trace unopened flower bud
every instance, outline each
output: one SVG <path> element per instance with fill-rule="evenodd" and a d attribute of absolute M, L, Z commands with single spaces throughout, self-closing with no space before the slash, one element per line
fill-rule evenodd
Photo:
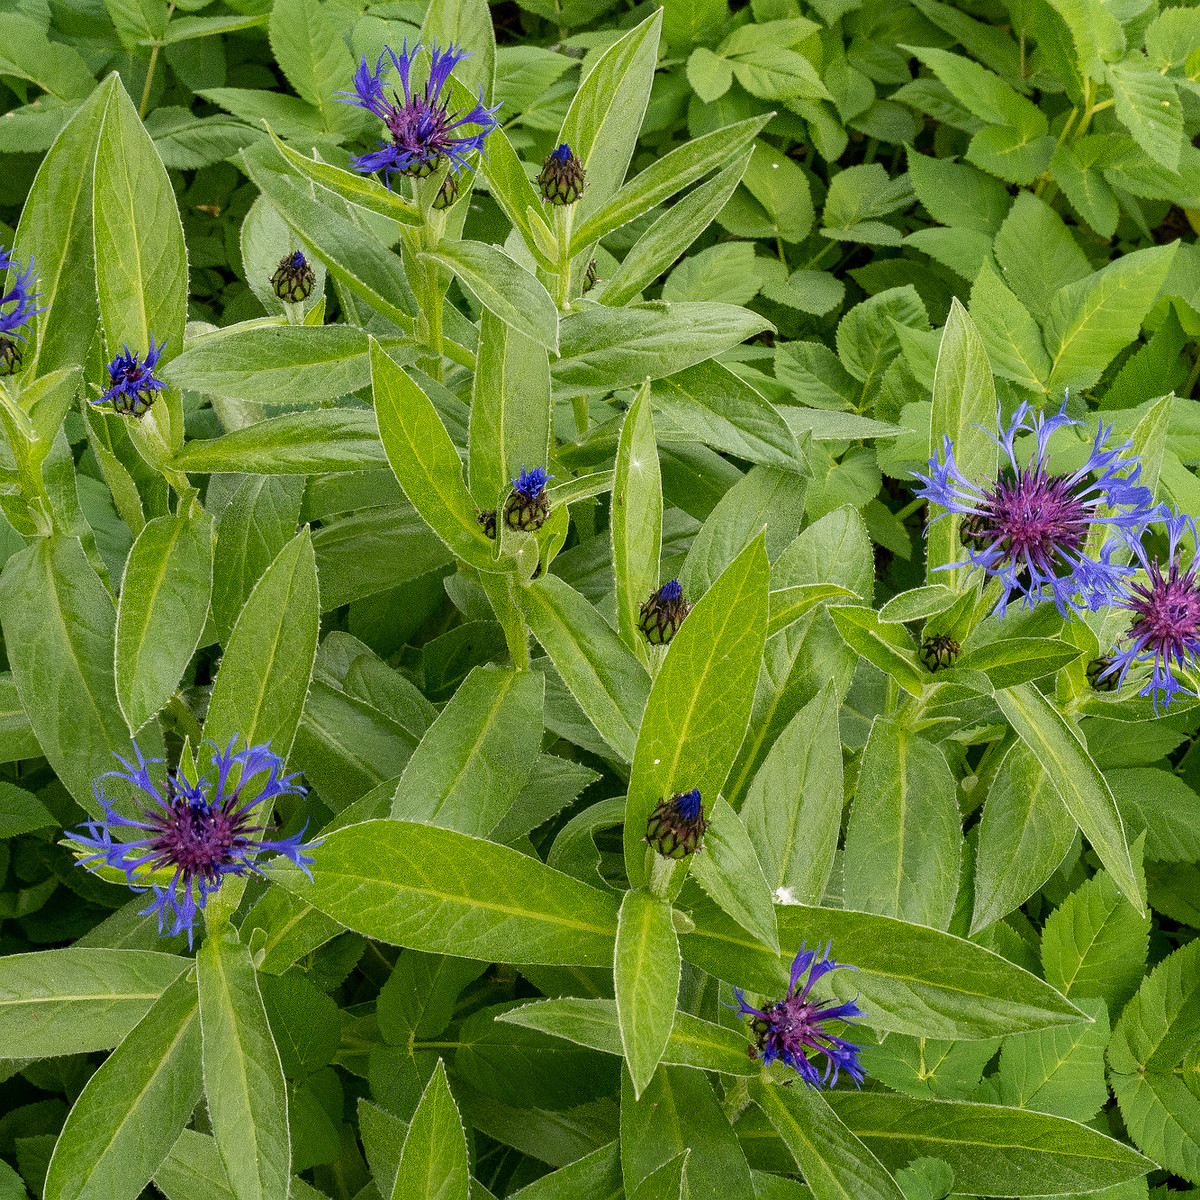
<path fill-rule="evenodd" d="M 693 789 L 660 801 L 648 819 L 645 840 L 663 857 L 676 860 L 684 858 L 701 848 L 703 835 L 710 822 L 704 818 L 704 809 L 699 789 Z"/>
<path fill-rule="evenodd" d="M 298 250 L 283 258 L 270 280 L 276 295 L 282 302 L 299 303 L 311 296 L 315 283 L 315 273 L 302 252 Z"/>
<path fill-rule="evenodd" d="M 22 348 L 19 343 L 12 339 L 0 335 L 0 376 L 8 376 L 15 375 L 21 367 L 23 356 Z"/>
<path fill-rule="evenodd" d="M 544 159 L 542 171 L 536 178 L 546 201 L 557 206 L 569 205 L 577 201 L 586 185 L 584 167 L 565 142 Z"/>
<path fill-rule="evenodd" d="M 451 208 L 458 198 L 459 190 L 459 182 L 456 174 L 452 169 L 446 176 L 433 202 L 432 208 L 439 211 Z"/>
<path fill-rule="evenodd" d="M 497 533 L 497 514 L 495 509 L 484 510 L 477 513 L 477 520 L 481 526 L 486 536 L 491 540 L 495 540 Z"/>
<path fill-rule="evenodd" d="M 523 466 L 519 476 L 512 481 L 514 487 L 503 508 L 504 520 L 511 529 L 534 532 L 543 524 L 550 512 L 549 498 L 545 494 L 546 484 L 551 477 L 542 466 L 527 472 Z"/>
<path fill-rule="evenodd" d="M 595 285 L 598 279 L 597 264 L 597 260 L 591 259 L 587 267 L 584 276 L 582 288 L 582 294 L 589 292 Z"/>
<path fill-rule="evenodd" d="M 922 643 L 921 655 L 922 659 L 930 671 L 934 673 L 939 669 L 951 666 L 960 652 L 960 644 L 946 635 L 936 635 L 924 639 Z"/>
<path fill-rule="evenodd" d="M 1086 669 L 1086 677 L 1091 687 L 1098 691 L 1115 691 L 1119 686 L 1120 679 L 1118 674 L 1114 669 L 1114 660 L 1110 657 L 1103 656 L 1090 661 Z"/>
<path fill-rule="evenodd" d="M 677 580 L 671 580 L 652 593 L 647 600 L 640 605 L 640 615 L 638 627 L 652 645 L 664 645 L 670 642 L 690 610 L 690 606 L 684 598 L 681 586 Z"/>

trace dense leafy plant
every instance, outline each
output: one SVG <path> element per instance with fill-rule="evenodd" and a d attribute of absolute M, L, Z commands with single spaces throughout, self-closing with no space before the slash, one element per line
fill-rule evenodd
<path fill-rule="evenodd" d="M 0 421 L 0 615 L 6 660 L 0 678 L 0 1195 L 69 1200 L 453 1197 L 941 1200 L 945 1196 L 1160 1197 L 1200 1180 L 1199 768 L 1200 596 L 1193 575 L 1200 271 L 1191 225 L 1200 211 L 1200 9 L 1133 0 L 752 0 L 678 0 L 616 12 L 611 0 L 431 0 L 15 1 L 0 10 Z"/>

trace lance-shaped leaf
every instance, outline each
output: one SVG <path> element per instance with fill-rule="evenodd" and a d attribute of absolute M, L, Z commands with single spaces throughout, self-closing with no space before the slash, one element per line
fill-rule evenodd
<path fill-rule="evenodd" d="M 390 1200 L 467 1200 L 470 1189 L 466 1138 L 458 1111 L 447 1082 L 444 1064 L 439 1060 L 410 1123 L 401 1153 L 395 1183 L 390 1193 Z"/>
<path fill-rule="evenodd" d="M 911 695 L 919 698 L 929 677 L 917 663 L 915 649 L 911 637 L 903 626 L 882 622 L 874 610 L 861 606 L 830 607 L 830 613 L 839 632 L 846 643 L 862 657 L 893 678 L 897 684 Z"/>

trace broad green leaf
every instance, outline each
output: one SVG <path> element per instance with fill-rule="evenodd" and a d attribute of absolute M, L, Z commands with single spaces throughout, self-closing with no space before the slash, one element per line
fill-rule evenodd
<path fill-rule="evenodd" d="M 991 369 L 995 374 L 1036 392 L 1041 392 L 1052 368 L 1043 342 L 1041 332 L 1032 314 L 1018 298 L 1002 281 L 993 267 L 985 262 L 977 276 L 970 297 L 970 312 L 986 349 Z"/>
<path fill-rule="evenodd" d="M 996 414 L 996 392 L 984 342 L 968 312 L 955 298 L 941 337 L 934 381 L 929 453 L 932 458 L 942 453 L 944 437 L 952 441 L 955 459 L 968 478 L 990 478 L 995 476 L 998 449 L 986 430 Z M 962 515 L 948 512 L 938 520 L 939 510 L 931 505 L 928 539 L 927 576 L 930 583 L 941 581 L 947 572 L 938 570 L 963 559 L 959 536 Z M 965 572 L 955 568 L 944 581 L 957 590 L 961 587 Z"/>
<path fill-rule="evenodd" d="M 373 341 L 371 355 L 374 400 L 380 435 L 392 470 L 413 506 L 456 555 L 477 569 L 492 572 L 500 568 L 492 556 L 492 545 L 478 524 L 477 510 L 463 480 L 460 459 L 431 401 L 417 384 Z"/>
<path fill-rule="evenodd" d="M 626 413 L 617 448 L 610 519 L 614 584 L 617 601 L 617 628 L 623 642 L 645 662 L 649 660 L 646 642 L 638 627 L 641 606 L 658 586 L 663 507 L 660 466 L 648 389 L 644 387 Z"/>
<path fill-rule="evenodd" d="M 1105 74 L 1112 89 L 1116 115 L 1128 128 L 1141 150 L 1170 171 L 1178 171 L 1183 134 L 1183 113 L 1175 83 L 1150 64 L 1144 56 L 1135 54 L 1119 61 L 1105 65 Z"/>
<path fill-rule="evenodd" d="M 101 813 L 93 792 L 93 780 L 114 767 L 113 753 L 131 754 L 129 732 L 118 703 L 113 671 L 116 617 L 111 597 L 89 563 L 78 540 L 61 534 L 44 538 L 9 558 L 0 577 L 0 620 L 18 692 L 40 746 L 58 776 L 78 802 L 95 815 Z M 155 752 L 156 732 L 150 732 L 143 748 L 149 756 Z"/>
<path fill-rule="evenodd" d="M 954 910 L 960 876 L 962 836 L 956 782 L 940 749 L 886 716 L 875 717 L 862 757 L 846 838 L 844 898 L 847 906 L 941 929 L 947 928 Z"/>
<path fill-rule="evenodd" d="M 425 734 L 404 771 L 392 803 L 392 819 L 429 823 L 476 837 L 485 837 L 507 813 L 533 767 L 541 746 L 544 678 L 538 671 L 520 672 L 490 664 L 473 669 Z"/>
<path fill-rule="evenodd" d="M 221 472 L 280 475 L 305 475 L 329 472 L 372 469 L 385 465 L 387 461 L 373 412 L 353 409 L 327 409 L 314 412 L 292 413 L 259 422 L 215 438 L 190 440 L 170 463 L 177 469 L 191 473 Z"/>
<path fill-rule="evenodd" d="M 317 647 L 319 609 L 315 560 L 309 530 L 303 530 L 283 548 L 255 586 L 230 634 L 213 688 L 205 723 L 205 737 L 221 748 L 236 736 L 249 745 L 270 744 L 273 751 L 286 760 L 296 733 L 308 689 Z"/>
<path fill-rule="evenodd" d="M 558 313 L 553 299 L 537 278 L 497 247 L 482 242 L 442 240 L 437 250 L 421 255 L 448 268 L 482 305 L 515 330 L 556 354 L 559 347 Z"/>
<path fill-rule="evenodd" d="M 622 1193 L 621 1169 L 618 1141 L 613 1141 L 568 1165 L 541 1177 L 516 1193 L 523 1200 L 611 1200 Z"/>
<path fill-rule="evenodd" d="M 893 1171 L 920 1156 L 938 1157 L 953 1168 L 955 1187 L 976 1195 L 1013 1196 L 1019 1188 L 1022 1195 L 1057 1195 L 1112 1186 L 1144 1175 L 1153 1165 L 1133 1148 L 1088 1127 L 1058 1117 L 995 1105 L 918 1099 L 877 1093 L 837 1091 L 828 1094 L 830 1106 L 847 1127 Z"/>
<path fill-rule="evenodd" d="M 431 952 L 495 961 L 608 966 L 612 961 L 618 907 L 611 897 L 514 850 L 431 826 L 388 820 L 367 822 L 334 831 L 314 852 L 313 881 L 299 871 L 273 870 L 271 876 L 333 918 L 371 938 Z"/>
<path fill-rule="evenodd" d="M 401 1153 L 395 1183 L 390 1195 L 392 1200 L 468 1200 L 469 1180 L 466 1137 L 458 1111 L 447 1082 L 444 1064 L 439 1061 L 412 1118 Z"/>
<path fill-rule="evenodd" d="M 211 520 L 206 516 L 193 517 L 158 517 L 146 524 L 129 552 L 117 611 L 115 641 L 115 679 L 118 699 L 132 733 L 136 733 L 169 701 L 200 640 L 207 617 L 212 586 L 213 536 Z"/>
<path fill-rule="evenodd" d="M 286 1087 L 278 1052 L 270 1030 L 249 950 L 238 942 L 236 934 L 229 926 L 208 936 L 197 955 L 204 1086 L 212 1128 L 231 1189 L 239 1200 L 288 1200 L 291 1158 Z"/>
<path fill-rule="evenodd" d="M 0 1054 L 9 1059 L 38 1058 L 110 1049 L 121 1041 L 187 966 L 187 959 L 151 951 L 72 947 L 0 957 Z"/>
<path fill-rule="evenodd" d="M 976 944 L 924 926 L 907 924 L 892 918 L 847 910 L 791 905 L 777 907 L 782 958 L 769 951 L 690 887 L 680 902 L 691 911 L 697 931 L 680 935 L 681 950 L 688 961 L 723 979 L 766 995 L 781 994 L 787 982 L 787 966 L 803 944 L 831 941 L 836 954 L 844 954 L 857 971 L 831 974 L 831 988 L 845 1000 L 859 993 L 866 1027 L 946 1040 L 978 1040 L 1003 1034 L 1075 1023 L 1083 1018 L 1078 1008 L 1042 980 Z"/>
<path fill-rule="evenodd" d="M 767 633 L 768 639 L 788 628 L 814 609 L 830 600 L 852 597 L 856 594 L 849 589 L 836 584 L 816 583 L 781 588 L 770 592 L 770 614 Z"/>
<path fill-rule="evenodd" d="M 121 41 L 127 49 L 133 49 L 141 43 L 160 41 L 164 37 L 170 13 L 164 0 L 105 0 L 105 6 Z"/>
<path fill-rule="evenodd" d="M 904 1194 L 876 1157 L 841 1121 L 818 1090 L 802 1087 L 781 1087 L 756 1080 L 750 1093 L 787 1147 L 813 1193 L 815 1200 L 901 1200 Z"/>
<path fill-rule="evenodd" d="M 695 605 L 670 644 L 647 701 L 634 753 L 628 791 L 624 839 L 626 867 L 631 883 L 641 884 L 646 876 L 644 835 L 647 819 L 659 800 L 697 787 L 710 813 L 745 734 L 761 661 L 767 621 L 768 562 L 761 534 L 740 554 Z"/>
<path fill-rule="evenodd" d="M 843 770 L 837 696 L 830 684 L 798 712 L 773 745 L 751 782 L 740 815 L 756 848 L 768 883 L 781 903 L 820 903 L 831 871 L 840 830 L 843 802 Z"/>
<path fill-rule="evenodd" d="M 1077 731 L 1032 684 L 1026 683 L 997 694 L 997 702 L 1007 719 L 1049 776 L 1067 808 L 1126 897 L 1140 915 L 1145 913 L 1142 890 L 1131 860 L 1119 812 L 1104 777 L 1089 756 Z"/>
<path fill-rule="evenodd" d="M 556 671 L 605 742 L 625 761 L 632 761 L 638 734 L 635 724 L 644 710 L 650 692 L 649 679 L 643 666 L 629 651 L 598 612 L 583 597 L 557 576 L 547 575 L 517 594 L 517 603 L 534 636 L 553 661 Z"/>
<path fill-rule="evenodd" d="M 154 1184 L 171 1200 L 237 1200 L 229 1186 L 228 1179 L 215 1142 L 211 1136 L 185 1128 L 155 1175 Z"/>
<path fill-rule="evenodd" d="M 280 0 L 271 9 L 269 32 L 271 48 L 276 61 L 300 97 L 320 110 L 326 129 L 331 131 L 353 125 L 353 114 L 334 94 L 338 89 L 350 86 L 355 65 L 341 36 L 341 31 L 329 11 L 316 0 Z"/>
<path fill-rule="evenodd" d="M 455 67 L 454 76 L 473 94 L 481 91 L 485 103 L 491 103 L 493 96 L 496 51 L 489 10 L 483 0 L 431 0 L 422 25 L 421 39 L 426 45 L 444 47 L 451 44 L 468 49 L 470 54 Z"/>
<path fill-rule="evenodd" d="M 143 356 L 148 352 L 151 334 L 170 358 L 182 349 L 187 306 L 188 266 L 183 230 L 174 194 L 167 172 L 125 89 L 112 87 L 96 152 L 93 199 L 96 286 L 108 355 L 115 355 L 124 346 Z"/>
<path fill-rule="evenodd" d="M 669 902 L 642 891 L 626 891 L 619 913 L 614 964 L 615 1001 L 622 1046 L 636 1098 L 648 1085 L 660 1061 L 672 1030 L 680 973 L 679 949 Z"/>
<path fill-rule="evenodd" d="M 997 689 L 1011 688 L 1054 672 L 1079 658 L 1081 651 L 1067 642 L 1052 638 L 1008 637 L 967 649 L 955 663 L 956 668 L 984 671 Z"/>
<path fill-rule="evenodd" d="M 0 43 L 4 48 L 0 53 L 0 74 L 27 80 L 51 95 L 63 101 L 79 100 L 88 96 L 96 86 L 93 74 L 78 51 L 69 45 L 50 40 L 34 22 L 31 14 L 27 17 L 15 10 L 0 15 Z"/>
<path fill-rule="evenodd" d="M 270 888 L 248 913 L 241 928 L 242 935 L 249 941 L 254 940 L 257 966 L 260 973 L 272 975 L 282 974 L 303 956 L 313 952 L 343 931 L 343 927 L 282 888 Z M 254 939 L 255 930 L 262 930 L 263 940 Z"/>
<path fill-rule="evenodd" d="M 46 1180 L 46 1200 L 74 1200 L 78 1197 L 103 1197 L 107 1200 L 135 1200 L 156 1172 L 190 1118 L 201 1095 L 200 1038 L 196 985 L 191 979 L 180 977 L 166 989 L 87 1083 L 73 1107 L 57 1143 Z"/>
<path fill-rule="evenodd" d="M 469 479 L 472 496 L 481 509 L 492 509 L 502 504 L 522 468 L 546 465 L 551 441 L 551 399 L 548 355 L 545 348 L 485 309 L 482 319 L 470 412 Z"/>
<path fill-rule="evenodd" d="M 1046 882 L 1070 849 L 1077 829 L 1050 778 L 1024 743 L 1015 742 L 1005 754 L 989 788 L 980 825 L 974 880 L 974 909 L 971 921 L 971 934 L 977 933 L 1016 909 Z"/>
<path fill-rule="evenodd" d="M 555 267 L 551 253 L 554 248 L 553 237 L 541 214 L 543 200 L 530 181 L 502 126 L 497 128 L 488 135 L 486 160 L 480 166 L 492 196 L 512 225 L 520 234 L 530 252 L 540 264 L 550 269 Z"/>
<path fill-rule="evenodd" d="M 862 657 L 893 678 L 897 684 L 911 695 L 920 697 L 928 680 L 928 675 L 918 663 L 912 639 L 903 626 L 882 623 L 874 610 L 863 606 L 839 606 L 828 609 L 839 632 L 847 644 Z"/>

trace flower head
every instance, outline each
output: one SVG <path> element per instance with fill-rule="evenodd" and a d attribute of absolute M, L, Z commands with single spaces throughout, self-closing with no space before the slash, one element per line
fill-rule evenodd
<path fill-rule="evenodd" d="M 1000 579 L 1008 591 L 998 604 L 1001 616 L 1011 595 L 1021 595 L 1029 608 L 1043 598 L 1052 598 L 1064 616 L 1073 608 L 1094 610 L 1119 598 L 1121 582 L 1133 569 L 1111 559 L 1119 544 L 1115 537 L 1104 544 L 1098 560 L 1085 555 L 1086 541 L 1094 524 L 1123 533 L 1142 530 L 1157 512 L 1150 489 L 1136 485 L 1140 470 L 1136 457 L 1123 458 L 1132 443 L 1104 449 L 1111 427 L 1099 426 L 1091 453 L 1082 466 L 1070 474 L 1050 475 L 1046 464 L 1048 439 L 1059 427 L 1076 423 L 1062 411 L 1051 419 L 1021 403 L 1007 429 L 994 439 L 1009 459 L 999 478 L 983 485 L 965 479 L 955 462 L 951 440 L 946 437 L 941 457 L 929 460 L 929 475 L 916 474 L 925 486 L 916 493 L 951 512 L 965 515 L 962 534 L 968 561 L 950 565 L 978 567 Z M 1014 442 L 1022 431 L 1036 435 L 1036 453 L 1027 465 L 1017 463 Z"/>
<path fill-rule="evenodd" d="M 647 600 L 641 603 L 638 627 L 650 643 L 656 645 L 669 643 L 688 614 L 691 607 L 684 598 L 682 588 L 678 580 L 672 579 L 650 594 Z"/>
<path fill-rule="evenodd" d="M 664 858 L 681 859 L 697 851 L 700 847 L 703 836 L 710 822 L 706 820 L 700 791 L 694 788 L 686 792 L 677 793 L 666 799 L 661 799 L 648 819 L 645 840 Z"/>
<path fill-rule="evenodd" d="M 0 295 L 0 375 L 14 374 L 21 364 L 21 351 L 16 341 L 24 341 L 26 336 L 18 330 L 24 329 L 32 317 L 47 309 L 35 306 L 34 301 L 39 297 L 30 291 L 35 277 L 35 264 L 31 258 L 28 269 L 22 272 L 19 262 L 0 245 L 0 272 L 12 270 L 17 272 L 12 288 L 6 293 Z"/>
<path fill-rule="evenodd" d="M 778 1060 L 794 1068 L 811 1088 L 832 1087 L 842 1069 L 860 1086 L 864 1076 L 858 1057 L 859 1047 L 827 1031 L 824 1024 L 835 1020 L 853 1024 L 852 1018 L 864 1015 L 854 1001 L 840 1003 L 809 998 L 812 986 L 822 976 L 847 964 L 840 964 L 829 957 L 830 943 L 822 953 L 818 942 L 818 952 L 807 952 L 803 944 L 792 965 L 789 990 L 785 998 L 763 1011 L 746 1004 L 741 988 L 734 988 L 739 1013 L 752 1017 L 750 1025 L 757 1037 L 757 1049 L 751 1048 L 752 1057 L 760 1056 L 766 1065 Z M 808 1051 L 816 1051 L 826 1057 L 823 1074 L 808 1056 Z M 807 972 L 809 979 L 800 989 L 800 981 Z"/>
<path fill-rule="evenodd" d="M 140 417 L 151 408 L 157 390 L 165 389 L 167 385 L 152 374 L 162 354 L 165 342 L 156 346 L 151 333 L 150 346 L 144 361 L 140 361 L 137 352 L 131 353 L 127 347 L 108 364 L 110 386 L 93 404 L 102 404 L 111 401 L 115 412 Z"/>
<path fill-rule="evenodd" d="M 282 258 L 270 280 L 276 296 L 286 302 L 299 303 L 311 296 L 315 283 L 315 272 L 303 253 L 298 250 Z"/>
<path fill-rule="evenodd" d="M 354 77 L 354 92 L 338 93 L 343 101 L 366 109 L 384 121 L 391 140 L 378 142 L 380 149 L 351 161 L 356 170 L 367 174 L 383 169 L 389 185 L 392 173 L 424 178 L 438 169 L 444 156 L 449 159 L 456 172 L 468 166 L 466 155 L 473 150 L 482 151 L 486 135 L 497 125 L 492 115 L 499 106 L 485 108 L 481 90 L 479 102 L 470 111 L 448 112 L 449 97 L 440 96 L 454 66 L 470 54 L 450 44 L 444 52 L 431 45 L 432 65 L 423 93 L 410 89 L 409 74 L 421 46 L 418 42 L 410 54 L 406 41 L 399 56 L 386 46 L 372 73 L 364 57 Z M 382 76 L 385 70 L 384 55 L 389 56 L 397 71 L 404 99 L 394 88 L 388 100 Z M 465 124 L 478 127 L 474 134 L 454 134 Z"/>
<path fill-rule="evenodd" d="M 137 767 L 116 755 L 125 770 L 108 772 L 97 780 L 94 792 L 104 811 L 103 819 L 86 821 L 83 832 L 76 832 L 73 839 L 89 851 L 79 862 L 86 867 L 102 864 L 124 871 L 128 885 L 136 892 L 146 892 L 144 876 L 153 870 L 174 871 L 166 884 L 148 882 L 156 898 L 143 912 L 157 914 L 160 934 L 187 932 L 190 947 L 197 910 L 205 909 L 208 896 L 218 890 L 226 876 L 262 872 L 252 856 L 267 851 L 279 852 L 307 872 L 312 859 L 304 854 L 303 832 L 281 840 L 258 837 L 266 828 L 252 823 L 252 810 L 282 794 L 303 794 L 305 789 L 294 782 L 296 775 L 282 776 L 283 760 L 265 746 L 250 746 L 235 754 L 236 735 L 222 753 L 213 746 L 212 770 L 194 784 L 170 771 L 161 790 L 152 780 L 147 766 L 162 759 L 145 760 L 136 745 Z M 104 793 L 102 780 L 111 777 L 122 778 L 149 799 L 137 805 L 138 817 L 132 820 L 118 813 Z M 265 772 L 268 777 L 249 802 L 242 804 L 240 795 L 251 779 Z M 126 842 L 113 841 L 113 831 L 123 828 L 141 831 L 145 836 Z M 236 764 L 240 769 L 239 781 L 228 791 L 229 775 Z"/>
<path fill-rule="evenodd" d="M 1152 664 L 1151 678 L 1138 694 L 1153 697 L 1156 713 L 1160 697 L 1168 707 L 1176 693 L 1193 694 L 1181 687 L 1172 668 L 1193 665 L 1200 650 L 1200 587 L 1197 582 L 1197 564 L 1195 557 L 1184 571 L 1180 544 L 1184 533 L 1189 530 L 1195 542 L 1196 526 L 1188 515 L 1163 513 L 1169 539 L 1168 560 L 1165 574 L 1158 560 L 1150 561 L 1140 541 L 1131 537 L 1129 541 L 1147 574 L 1147 583 L 1131 582 L 1120 604 L 1134 614 L 1128 631 L 1121 640 L 1127 644 L 1113 653 L 1106 669 L 1097 677 L 1100 681 L 1116 672 L 1118 687 L 1134 662 Z"/>
<path fill-rule="evenodd" d="M 586 173 L 580 161 L 573 153 L 569 145 L 564 143 L 544 159 L 542 171 L 536 178 L 545 200 L 557 206 L 569 205 L 578 200 L 585 186 Z"/>
<path fill-rule="evenodd" d="M 545 490 L 547 482 L 553 478 L 544 467 L 537 467 L 528 472 L 523 465 L 519 476 L 512 480 L 513 488 L 503 508 L 504 517 L 510 528 L 535 532 L 544 522 L 550 511 L 550 502 Z"/>

